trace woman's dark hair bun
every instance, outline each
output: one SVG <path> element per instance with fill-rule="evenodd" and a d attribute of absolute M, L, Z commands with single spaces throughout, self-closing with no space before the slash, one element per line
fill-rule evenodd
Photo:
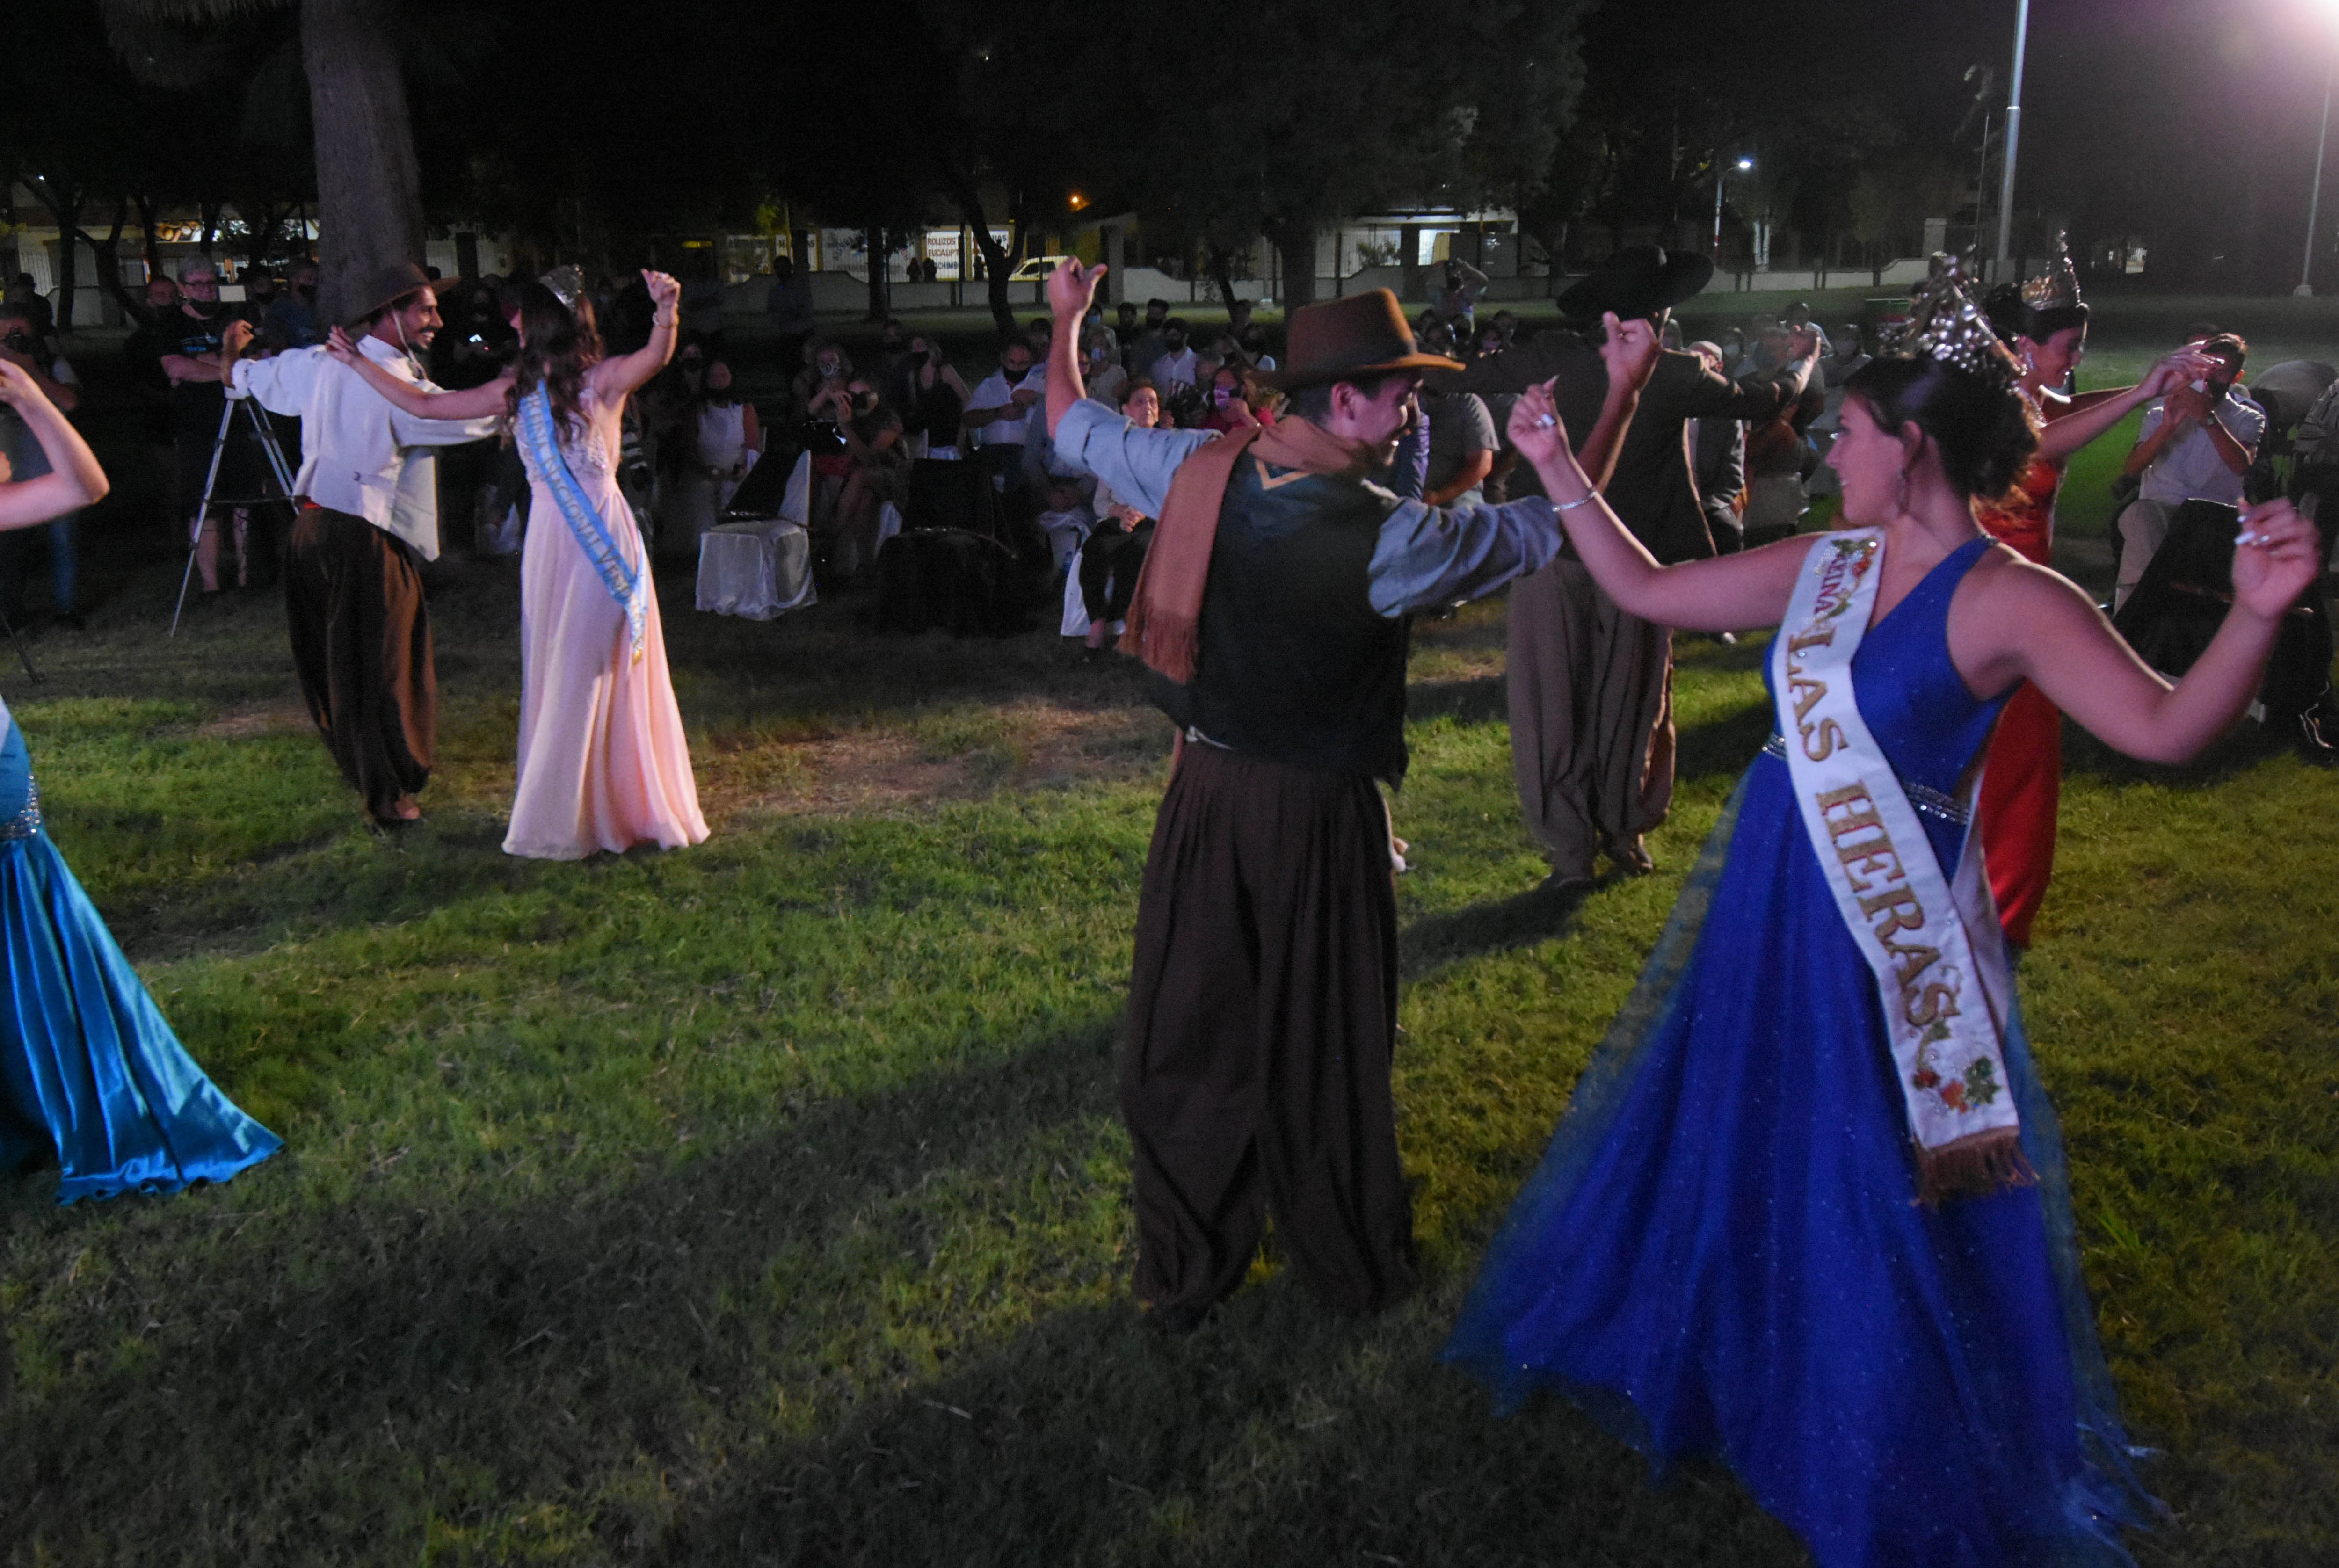
<path fill-rule="evenodd" d="M 1877 359 L 1845 382 L 1847 395 L 1858 396 L 1878 423 L 1889 431 L 1912 422 L 1935 442 L 1946 478 L 1961 495 L 1992 501 L 2005 494 L 2038 447 L 2036 419 L 2023 395 L 1928 357 Z"/>

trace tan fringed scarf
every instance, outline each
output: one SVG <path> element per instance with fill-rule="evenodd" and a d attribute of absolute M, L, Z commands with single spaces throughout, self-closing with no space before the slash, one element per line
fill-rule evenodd
<path fill-rule="evenodd" d="M 1373 447 L 1335 437 L 1307 419 L 1288 416 L 1271 427 L 1249 427 L 1225 434 L 1199 449 L 1178 468 L 1130 606 L 1119 648 L 1181 685 L 1191 682 L 1197 660 L 1199 619 L 1226 489 L 1243 454 L 1251 450 L 1265 465 L 1327 476 L 1362 477 L 1377 468 L 1380 454 Z"/>

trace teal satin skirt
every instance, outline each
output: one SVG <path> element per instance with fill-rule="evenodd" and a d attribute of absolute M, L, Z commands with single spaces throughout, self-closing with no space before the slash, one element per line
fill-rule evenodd
<path fill-rule="evenodd" d="M 61 1168 L 60 1203 L 112 1197 L 130 1189 L 167 1194 L 199 1180 L 224 1181 L 279 1150 L 282 1141 L 228 1100 L 187 1054 L 41 824 L 38 800 L 21 730 L 11 722 L 0 748 L 0 939 L 5 942 L 6 999 L 0 1008 L 0 1172 L 54 1159 Z"/>

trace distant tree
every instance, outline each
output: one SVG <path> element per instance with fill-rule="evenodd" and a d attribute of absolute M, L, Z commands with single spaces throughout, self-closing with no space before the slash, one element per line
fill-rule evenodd
<path fill-rule="evenodd" d="M 321 240 L 321 302 L 336 316 L 350 309 L 368 278 L 387 264 L 420 259 L 425 237 L 419 171 L 393 0 L 98 0 L 117 48 L 142 78 L 166 86 L 214 89 L 239 64 L 209 46 L 221 26 L 254 12 L 297 5 L 299 53 L 310 103 Z"/>
<path fill-rule="evenodd" d="M 1585 7 L 1579 0 L 1443 0 L 1378 9 L 1330 0 L 1137 0 L 1127 23 L 1152 46 L 1144 71 L 1119 77 L 1130 89 L 1122 115 L 1142 133 L 1110 139 L 1095 151 L 1124 163 L 1129 185 L 1144 202 L 1182 205 L 1206 236 L 1229 251 L 1262 233 L 1279 251 L 1286 303 L 1296 307 L 1313 300 L 1318 232 L 1334 219 L 1413 200 L 1523 202 L 1542 188 L 1581 84 L 1575 30 Z"/>

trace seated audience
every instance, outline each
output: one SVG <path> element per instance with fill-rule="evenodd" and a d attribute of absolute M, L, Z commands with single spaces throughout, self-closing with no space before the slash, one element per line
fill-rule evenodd
<path fill-rule="evenodd" d="M 2216 376 L 2176 390 L 2146 407 L 2137 442 L 2123 470 L 2140 481 L 2137 498 L 2121 514 L 2117 525 L 2120 546 L 2114 608 L 2123 605 L 2166 538 L 2176 508 L 2192 498 L 2237 505 L 2244 501 L 2243 475 L 2255 459 L 2268 422 L 2264 409 L 2237 387 L 2247 347 L 2237 334 L 2220 333 L 2196 340 L 2223 367 Z"/>

